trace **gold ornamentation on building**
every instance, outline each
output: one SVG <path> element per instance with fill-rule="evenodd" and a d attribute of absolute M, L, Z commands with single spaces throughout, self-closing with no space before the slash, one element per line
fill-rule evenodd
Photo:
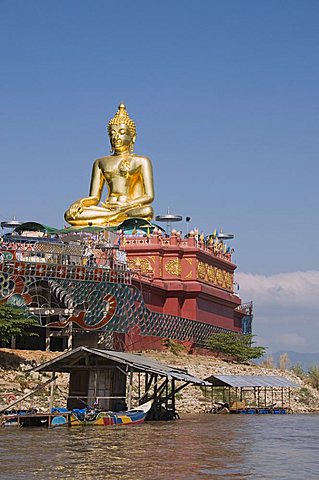
<path fill-rule="evenodd" d="M 167 262 L 165 268 L 167 273 L 168 273 L 175 276 L 180 276 L 181 274 L 182 269 L 181 267 L 180 260 L 178 259 L 174 259 Z"/>
<path fill-rule="evenodd" d="M 229 291 L 233 291 L 233 274 L 214 266 L 212 266 L 203 262 L 198 262 L 197 267 L 197 278 L 201 280 L 211 284 L 228 290 Z"/>
<path fill-rule="evenodd" d="M 153 270 L 150 263 L 147 259 L 137 257 L 139 258 L 132 258 L 128 259 L 128 265 L 131 270 L 135 271 L 139 271 L 143 273 L 148 273 L 148 274 L 153 271 Z"/>
<path fill-rule="evenodd" d="M 193 259 L 191 258 L 185 258 L 185 261 L 188 263 L 190 263 L 188 264 L 192 266 L 193 264 Z"/>
<path fill-rule="evenodd" d="M 217 268 L 210 265 L 208 265 L 207 268 L 207 278 L 210 283 L 213 283 L 216 273 L 215 270 Z"/>
<path fill-rule="evenodd" d="M 206 270 L 206 264 L 202 262 L 199 262 L 197 268 L 197 274 L 200 280 L 206 280 L 207 273 Z"/>
<path fill-rule="evenodd" d="M 217 269 L 216 276 L 216 281 L 217 285 L 221 286 L 222 288 L 224 284 L 224 271 L 223 271 L 219 269 Z"/>

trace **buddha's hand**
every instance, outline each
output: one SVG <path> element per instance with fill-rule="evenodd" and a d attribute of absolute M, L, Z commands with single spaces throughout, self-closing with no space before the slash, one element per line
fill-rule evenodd
<path fill-rule="evenodd" d="M 101 205 L 108 210 L 114 212 L 119 212 L 124 211 L 128 208 L 129 204 L 128 202 L 121 202 L 117 200 L 115 201 L 101 202 Z"/>
<path fill-rule="evenodd" d="M 84 208 L 83 204 L 81 200 L 78 200 L 71 205 L 68 212 L 71 218 L 76 218 L 83 212 Z"/>

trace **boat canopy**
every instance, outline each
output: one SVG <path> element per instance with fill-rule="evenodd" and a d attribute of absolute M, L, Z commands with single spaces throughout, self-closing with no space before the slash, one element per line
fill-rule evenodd
<path fill-rule="evenodd" d="M 278 376 L 256 375 L 213 375 L 206 379 L 213 387 L 222 386 L 237 388 L 252 387 L 274 387 L 293 388 L 297 388 L 301 386 L 289 380 L 284 377 Z"/>
<path fill-rule="evenodd" d="M 127 366 L 136 372 L 153 373 L 167 378 L 203 386 L 212 386 L 209 382 L 189 374 L 186 370 L 180 369 L 163 364 L 145 356 L 123 352 L 85 347 L 81 346 L 61 355 L 54 359 L 34 368 L 33 370 L 39 372 L 49 371 L 54 372 L 70 372 L 76 365 L 82 361 L 87 361 L 87 357 L 97 357 L 107 359 L 123 365 Z"/>

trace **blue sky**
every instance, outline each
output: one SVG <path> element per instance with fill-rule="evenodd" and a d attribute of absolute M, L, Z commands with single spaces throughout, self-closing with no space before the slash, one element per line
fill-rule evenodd
<path fill-rule="evenodd" d="M 0 7 L 1 76 L 0 143 L 1 173 L 0 218 L 31 219 L 57 226 L 63 226 L 63 213 L 72 201 L 87 194 L 93 160 L 109 151 L 105 125 L 123 100 L 137 125 L 136 153 L 148 155 L 153 160 L 156 193 L 155 208 L 157 214 L 165 212 L 168 206 L 173 213 L 191 216 L 191 225 L 209 234 L 216 227 L 235 233 L 234 247 L 241 295 L 244 300 L 255 299 L 255 333 L 272 349 L 286 348 L 304 351 L 318 351 L 319 301 L 310 301 L 304 284 L 309 281 L 315 297 L 319 298 L 318 243 L 319 63 L 319 5 L 317 1 L 244 0 L 160 1 L 33 1 L 1 0 Z M 277 292 L 287 291 L 286 302 L 275 300 Z M 292 291 L 299 301 L 292 307 L 289 299 Z M 295 291 L 292 286 L 297 279 L 302 283 Z"/>

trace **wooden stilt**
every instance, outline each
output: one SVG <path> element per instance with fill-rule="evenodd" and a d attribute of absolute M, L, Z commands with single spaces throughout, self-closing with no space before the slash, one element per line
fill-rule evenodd
<path fill-rule="evenodd" d="M 53 407 L 54 398 L 54 394 L 56 379 L 55 373 L 53 370 L 51 378 L 50 394 L 49 409 L 50 414 Z"/>
<path fill-rule="evenodd" d="M 158 402 L 157 401 L 158 384 L 157 386 L 158 379 L 158 375 L 155 375 L 154 386 L 154 403 Z"/>
<path fill-rule="evenodd" d="M 130 368 L 129 373 L 129 381 L 128 396 L 128 400 L 127 405 L 128 403 L 128 409 L 129 411 L 132 407 L 132 395 L 133 377 L 133 372 L 132 368 Z"/>
<path fill-rule="evenodd" d="M 171 383 L 172 397 L 172 408 L 174 416 L 175 416 L 176 411 L 175 396 L 175 379 L 172 379 Z"/>
<path fill-rule="evenodd" d="M 291 390 L 289 386 L 288 388 L 288 403 L 289 413 L 291 413 Z"/>
<path fill-rule="evenodd" d="M 206 407 L 207 393 L 207 389 L 205 385 L 204 388 L 204 411 L 206 414 Z"/>
<path fill-rule="evenodd" d="M 97 398 L 97 388 L 98 374 L 97 370 L 94 370 L 94 402 L 96 402 Z"/>
<path fill-rule="evenodd" d="M 142 397 L 141 396 L 141 375 L 139 371 L 138 373 L 138 398 Z"/>

